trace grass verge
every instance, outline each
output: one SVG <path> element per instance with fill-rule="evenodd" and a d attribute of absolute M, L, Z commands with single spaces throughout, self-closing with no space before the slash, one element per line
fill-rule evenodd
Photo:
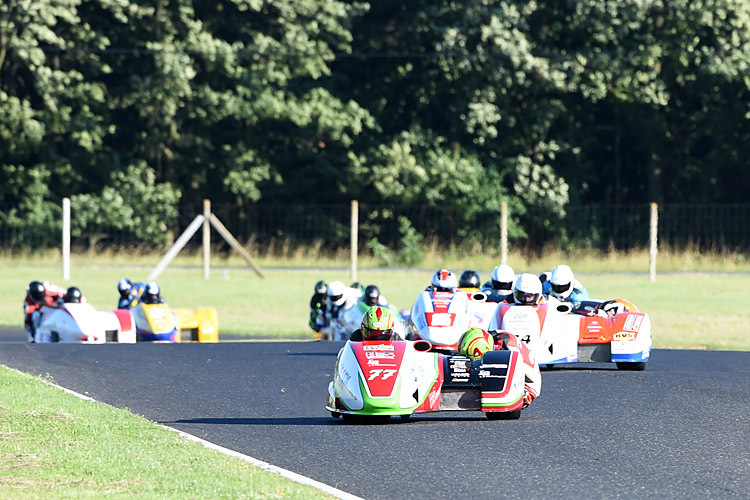
<path fill-rule="evenodd" d="M 140 499 L 265 499 L 286 498 L 327 499 L 332 497 L 313 488 L 262 470 L 242 460 L 224 455 L 153 424 L 141 417 L 103 404 L 82 400 L 38 379 L 0 366 L 0 499 L 128 499 L 135 496 Z"/>

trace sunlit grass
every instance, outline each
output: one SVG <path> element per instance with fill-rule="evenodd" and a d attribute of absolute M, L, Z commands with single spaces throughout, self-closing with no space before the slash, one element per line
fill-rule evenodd
<path fill-rule="evenodd" d="M 35 378 L 0 367 L 0 499 L 126 499 L 134 497 L 141 499 L 211 499 L 332 498 L 317 490 L 266 472 L 246 462 L 206 448 L 123 410 L 94 402 L 81 400 Z"/>
<path fill-rule="evenodd" d="M 552 252 L 543 258 L 525 258 L 516 254 L 510 254 L 509 262 L 517 272 L 540 272 L 562 262 L 569 263 L 594 298 L 625 297 L 652 316 L 655 347 L 705 348 L 750 350 L 750 310 L 739 305 L 738 297 L 750 296 L 750 282 L 741 257 L 733 257 L 660 254 L 656 282 L 648 280 L 648 254 L 644 252 L 625 253 L 596 256 L 583 253 L 577 256 Z M 256 262 L 263 270 L 266 279 L 260 278 L 238 255 L 212 256 L 209 280 L 203 280 L 202 253 L 179 254 L 158 279 L 167 302 L 176 307 L 214 306 L 219 310 L 220 332 L 238 334 L 250 337 L 298 340 L 311 339 L 312 333 L 308 327 L 309 301 L 313 285 L 317 280 L 352 282 L 349 257 L 343 253 L 325 257 L 305 254 L 299 251 L 288 260 L 258 254 Z M 445 266 L 459 273 L 465 269 L 476 269 L 485 281 L 498 261 L 479 255 L 467 257 L 447 252 L 440 257 L 436 251 L 427 255 L 418 269 L 382 269 L 369 256 L 358 259 L 357 280 L 365 284 L 376 283 L 389 300 L 400 308 L 409 308 L 418 292 L 427 285 L 435 269 Z M 64 284 L 79 286 L 94 306 L 102 310 L 113 309 L 117 302 L 116 282 L 124 275 L 134 280 L 145 280 L 161 259 L 159 254 L 126 255 L 120 254 L 77 255 L 72 256 L 70 281 Z M 0 325 L 22 327 L 21 301 L 28 282 L 35 279 L 62 283 L 61 259 L 53 255 L 1 258 L 4 269 L 4 286 L 0 290 Z M 666 270 L 661 262 L 672 263 Z"/>

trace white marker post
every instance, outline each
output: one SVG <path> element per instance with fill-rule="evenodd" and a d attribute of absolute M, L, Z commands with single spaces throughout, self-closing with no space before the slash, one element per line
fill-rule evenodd
<path fill-rule="evenodd" d="M 358 200 L 351 200 L 350 234 L 351 270 L 350 268 L 352 282 L 357 282 L 357 268 L 358 264 L 357 260 L 358 252 Z"/>
<path fill-rule="evenodd" d="M 658 207 L 657 203 L 653 202 L 650 205 L 650 224 L 649 228 L 650 234 L 649 268 L 649 278 L 652 283 L 655 282 L 656 272 L 656 260 L 658 248 L 657 246 L 658 230 Z"/>
<path fill-rule="evenodd" d="M 71 207 L 69 198 L 63 198 L 62 209 L 63 220 L 62 229 L 62 254 L 63 276 L 63 281 L 68 281 L 70 278 L 70 221 Z"/>

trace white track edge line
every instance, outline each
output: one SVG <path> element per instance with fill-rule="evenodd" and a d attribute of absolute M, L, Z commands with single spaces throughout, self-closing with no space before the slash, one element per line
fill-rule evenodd
<path fill-rule="evenodd" d="M 185 432 L 156 422 L 151 422 L 157 426 L 175 432 L 184 438 L 201 444 L 205 447 L 229 456 L 240 459 L 249 463 L 268 472 L 276 474 L 298 483 L 307 485 L 313 487 L 342 500 L 365 500 L 360 497 L 335 488 L 326 484 L 307 477 L 260 460 L 255 458 L 221 446 Z M 107 404 L 54 383 L 43 379 L 39 379 L 45 383 L 62 390 L 80 399 L 97 403 L 116 408 L 112 405 Z M 5 366 L 7 368 L 18 373 L 25 375 L 29 374 L 16 369 Z"/>

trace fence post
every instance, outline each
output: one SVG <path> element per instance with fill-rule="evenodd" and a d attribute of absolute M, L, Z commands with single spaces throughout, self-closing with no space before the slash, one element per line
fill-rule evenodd
<path fill-rule="evenodd" d="M 202 230 L 203 243 L 203 274 L 204 280 L 208 280 L 210 273 L 210 227 L 211 203 L 210 199 L 203 199 L 203 216 L 204 218 Z"/>
<path fill-rule="evenodd" d="M 357 281 L 357 267 L 358 245 L 358 200 L 351 200 L 351 219 L 350 226 L 351 266 L 350 273 L 352 282 Z"/>
<path fill-rule="evenodd" d="M 649 261 L 649 278 L 651 282 L 655 282 L 656 272 L 657 241 L 658 229 L 658 207 L 657 203 L 653 202 L 650 205 L 650 224 L 649 229 L 650 235 L 649 242 L 650 240 Z"/>
<path fill-rule="evenodd" d="M 501 218 L 500 222 L 501 236 L 500 240 L 501 252 L 501 264 L 507 264 L 508 240 L 507 241 L 508 233 L 508 209 L 507 202 L 501 202 Z"/>
<path fill-rule="evenodd" d="M 67 282 L 70 278 L 70 221 L 71 207 L 69 198 L 63 198 L 62 211 L 63 218 L 62 231 L 62 253 L 63 275 L 63 280 Z"/>

